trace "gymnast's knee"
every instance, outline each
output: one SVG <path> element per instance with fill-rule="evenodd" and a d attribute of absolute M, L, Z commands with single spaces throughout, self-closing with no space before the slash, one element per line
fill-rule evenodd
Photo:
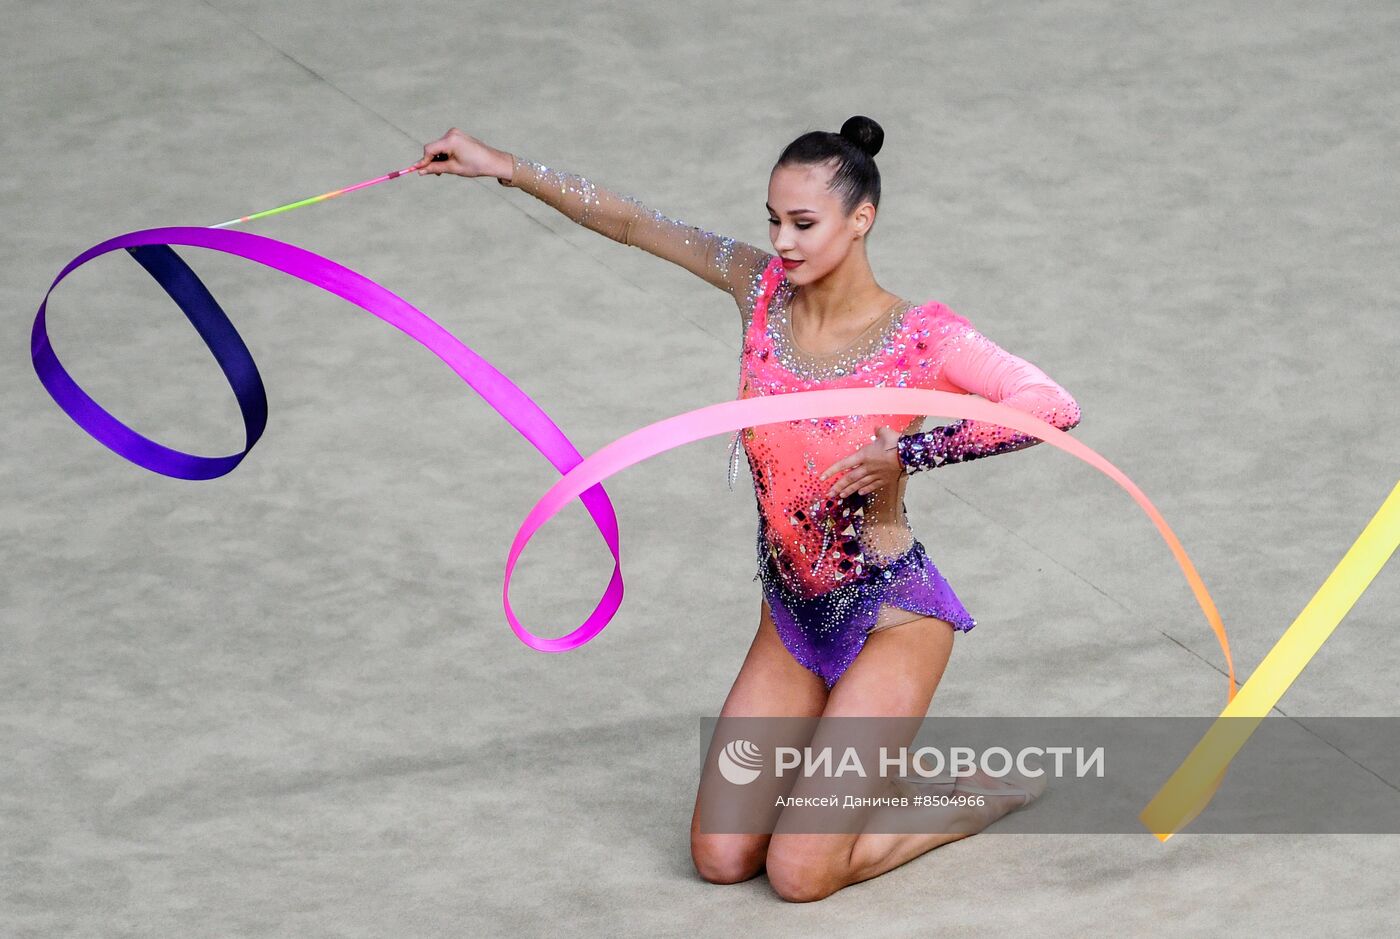
<path fill-rule="evenodd" d="M 698 874 L 706 881 L 715 884 L 736 884 L 753 878 L 764 868 L 765 846 L 755 838 L 735 834 L 726 836 L 712 835 L 701 835 L 692 839 L 691 851 L 692 859 Z"/>

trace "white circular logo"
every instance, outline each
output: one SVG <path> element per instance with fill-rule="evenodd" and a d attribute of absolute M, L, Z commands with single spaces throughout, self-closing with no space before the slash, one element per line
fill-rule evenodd
<path fill-rule="evenodd" d="M 746 740 L 737 740 L 729 743 L 718 755 L 717 761 L 720 772 L 727 781 L 737 785 L 748 784 L 759 776 L 762 763 L 761 751 L 756 744 Z"/>

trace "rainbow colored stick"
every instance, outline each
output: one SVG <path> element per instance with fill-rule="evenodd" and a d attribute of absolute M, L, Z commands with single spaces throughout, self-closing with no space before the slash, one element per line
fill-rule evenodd
<path fill-rule="evenodd" d="M 403 169 L 341 189 L 336 190 L 317 196 L 305 199 L 248 216 L 237 218 L 209 227 L 214 228 L 222 228 L 262 218 L 326 200 L 407 174 L 417 167 L 417 163 Z M 447 154 L 436 154 L 433 161 L 441 161 L 447 159 Z"/>

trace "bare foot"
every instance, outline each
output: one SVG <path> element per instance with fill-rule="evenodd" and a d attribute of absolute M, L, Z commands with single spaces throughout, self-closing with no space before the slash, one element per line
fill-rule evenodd
<path fill-rule="evenodd" d="M 971 776 L 960 778 L 952 789 L 955 795 L 969 797 L 974 803 L 970 806 L 977 821 L 981 823 L 975 830 L 981 830 L 1005 815 L 1027 806 L 1043 793 L 1048 784 L 1045 776 L 1031 777 L 1020 774 L 1014 770 L 1001 777 L 993 777 L 978 769 Z"/>
<path fill-rule="evenodd" d="M 916 782 L 914 777 L 899 777 L 895 782 L 895 790 L 902 795 L 922 795 L 939 797 L 934 811 L 939 820 L 939 828 L 929 829 L 966 835 L 980 831 L 1005 815 L 1028 805 L 1042 794 L 1047 785 L 1046 776 L 1028 777 L 1013 771 L 1002 777 L 993 777 L 980 770 L 966 777 L 943 777 L 930 781 Z M 950 799 L 962 800 L 957 802 L 944 801 Z"/>

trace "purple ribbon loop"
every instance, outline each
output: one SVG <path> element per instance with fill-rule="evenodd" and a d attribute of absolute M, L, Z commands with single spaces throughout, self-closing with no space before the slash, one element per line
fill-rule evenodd
<path fill-rule="evenodd" d="M 126 233 L 93 246 L 68 263 L 54 279 L 38 309 L 31 335 L 31 357 L 38 379 L 60 407 L 84 430 L 118 455 L 153 472 L 184 479 L 211 479 L 233 471 L 261 437 L 268 417 L 266 393 L 251 354 L 226 315 L 190 267 L 169 247 L 174 244 L 206 248 L 254 261 L 343 298 L 402 331 L 440 358 L 564 475 L 584 458 L 542 409 L 502 373 L 421 311 L 365 276 L 303 248 L 247 232 L 196 227 L 168 227 Z M 128 428 L 89 397 L 64 369 L 46 334 L 46 305 L 55 287 L 71 272 L 92 259 L 118 249 L 127 249 L 179 306 L 209 348 L 235 392 L 245 425 L 246 443 L 241 453 L 210 458 L 168 448 Z M 600 483 L 579 494 L 615 559 L 614 573 L 593 613 L 572 635 L 593 637 L 610 621 L 623 599 L 618 525 L 614 507 Z"/>

